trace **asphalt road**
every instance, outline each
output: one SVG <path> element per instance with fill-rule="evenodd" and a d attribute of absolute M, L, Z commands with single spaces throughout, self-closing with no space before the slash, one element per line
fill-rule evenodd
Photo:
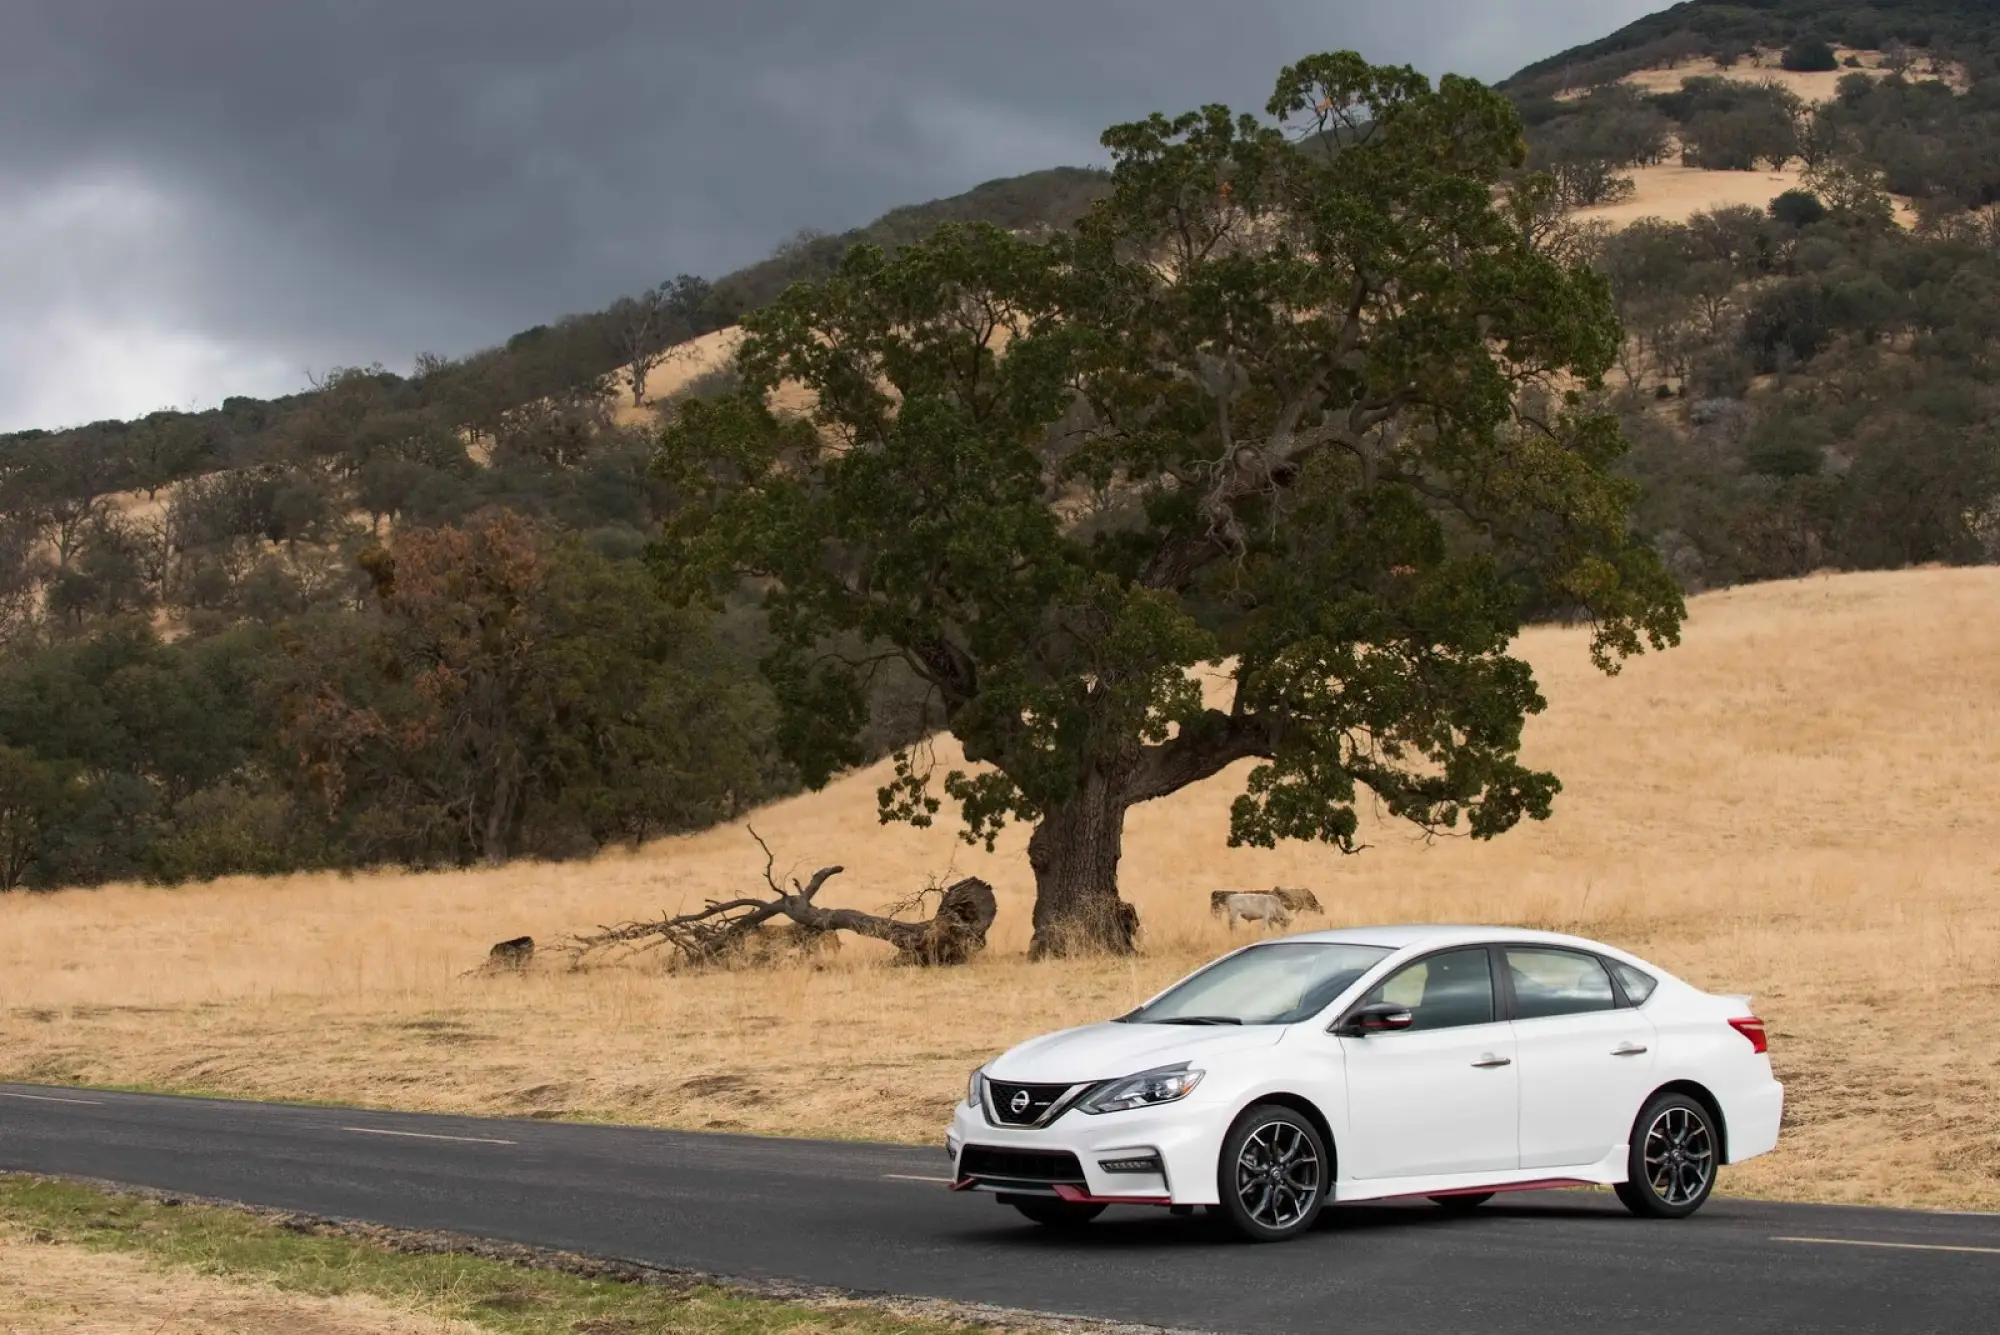
<path fill-rule="evenodd" d="M 734 1276 L 772 1278 L 1219 1332 L 1536 1332 L 1973 1332 L 2000 1327 L 2000 1217 L 1714 1200 L 1691 1222 L 1633 1220 L 1606 1194 L 1555 1192 L 1503 1196 L 1469 1218 L 1449 1218 L 1427 1204 L 1335 1207 L 1310 1237 L 1277 1247 L 1236 1244 L 1197 1220 L 1137 1209 L 1107 1212 L 1082 1238 L 1053 1239 L 987 1197 L 947 1193 L 943 1150 L 243 1103 L 0 1084 L 0 1168 L 75 1175 L 403 1227 L 440 1229 Z"/>

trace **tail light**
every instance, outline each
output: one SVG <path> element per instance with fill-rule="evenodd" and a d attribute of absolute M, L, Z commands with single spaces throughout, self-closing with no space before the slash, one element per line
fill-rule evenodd
<path fill-rule="evenodd" d="M 1762 1054 L 1768 1052 L 1768 1044 L 1764 1022 L 1759 1018 L 1752 1016 L 1732 1019 L 1728 1021 L 1729 1025 L 1750 1042 L 1755 1053 Z"/>

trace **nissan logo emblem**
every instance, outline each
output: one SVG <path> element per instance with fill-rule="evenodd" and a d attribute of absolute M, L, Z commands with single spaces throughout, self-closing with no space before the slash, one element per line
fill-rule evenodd
<path fill-rule="evenodd" d="M 1031 1100 L 1029 1093 L 1025 1090 L 1020 1090 L 1011 1099 L 1009 1105 L 1011 1111 L 1016 1115 L 1024 1114 L 1030 1106 Z"/>

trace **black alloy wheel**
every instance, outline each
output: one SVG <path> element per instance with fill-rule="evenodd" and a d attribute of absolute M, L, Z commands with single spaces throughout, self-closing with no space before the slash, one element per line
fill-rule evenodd
<path fill-rule="evenodd" d="M 1681 1093 L 1666 1093 L 1648 1101 L 1635 1122 L 1628 1159 L 1628 1180 L 1614 1189 L 1629 1211 L 1644 1218 L 1683 1219 L 1697 1212 L 1712 1193 L 1720 1160 L 1720 1138 L 1711 1112 L 1701 1102 Z"/>
<path fill-rule="evenodd" d="M 1239 1118 L 1225 1139 L 1218 1167 L 1219 1212 L 1240 1235 L 1259 1243 L 1288 1240 L 1310 1229 L 1323 1208 L 1332 1179 L 1331 1158 L 1319 1132 L 1308 1119 L 1288 1105 L 1262 1104 L 1251 1107 Z"/>

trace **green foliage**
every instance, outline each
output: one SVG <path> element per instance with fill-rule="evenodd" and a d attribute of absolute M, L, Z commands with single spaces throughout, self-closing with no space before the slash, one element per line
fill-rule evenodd
<path fill-rule="evenodd" d="M 1044 902 L 1072 893 L 1069 865 L 1116 838 L 1124 809 L 1253 756 L 1261 761 L 1233 817 L 1234 840 L 1318 839 L 1352 849 L 1357 785 L 1422 826 L 1490 836 L 1548 811 L 1555 781 L 1518 763 L 1521 721 L 1542 702 L 1507 644 L 1533 601 L 1591 608 L 1601 664 L 1676 638 L 1681 604 L 1650 553 L 1627 539 L 1630 489 L 1608 471 L 1624 448 L 1615 423 L 1564 406 L 1517 416 L 1517 385 L 1562 371 L 1592 381 L 1609 366 L 1619 335 L 1603 280 L 1535 250 L 1493 192 L 1522 159 L 1521 124 L 1505 100 L 1463 78 L 1439 84 L 1346 54 L 1315 57 L 1283 72 L 1264 121 L 1218 107 L 1111 128 L 1112 191 L 1073 233 L 1030 242 L 987 227 L 948 228 L 893 255 L 859 246 L 829 281 L 800 285 L 747 321 L 740 396 L 683 405 L 666 433 L 659 468 L 690 501 L 667 525 L 656 562 L 683 595 L 758 576 L 778 647 L 765 663 L 784 714 L 786 751 L 814 783 L 851 759 L 868 668 L 895 658 L 926 681 L 969 758 L 995 768 L 944 776 L 972 839 L 989 841 L 1009 819 L 1038 823 L 1034 860 Z M 1198 603 L 1228 607 L 1240 656 L 1234 710 L 1206 709 L 1188 671 L 1223 654 L 1216 632 L 1193 615 Z M 929 819 L 929 772 L 913 762 L 883 794 L 884 818 Z M 805 383 L 819 403 L 812 422 L 775 417 L 764 396 L 784 379 Z M 1093 522 L 1070 523 L 1066 511 L 1088 496 Z M 865 653 L 828 653 L 838 637 L 861 640 Z M 1098 832 L 1058 851 L 1062 831 Z"/>
<path fill-rule="evenodd" d="M 1776 84 L 1749 84 L 1717 78 L 1686 79 L 1682 91 L 1655 99 L 1680 121 L 1684 164 L 1712 171 L 1750 171 L 1763 166 L 1779 169 L 1801 153 L 1803 128 L 1809 120 L 1799 96 Z"/>
<path fill-rule="evenodd" d="M 1794 189 L 1786 191 L 1775 198 L 1768 208 L 1771 218 L 1783 225 L 1802 230 L 1824 220 L 1828 215 L 1827 205 L 1809 190 Z"/>
<path fill-rule="evenodd" d="M 459 528 L 405 530 L 366 558 L 378 609 L 366 622 L 344 619 L 294 629 L 276 694 L 285 777 L 367 856 L 420 865 L 496 862 L 519 853 L 562 858 L 713 822 L 768 794 L 760 749 L 770 730 L 742 664 L 717 651 L 699 621 L 669 609 L 639 562 L 608 560 L 572 537 L 551 535 L 516 513 L 487 510 Z"/>
<path fill-rule="evenodd" d="M 1840 69 L 1840 62 L 1833 47 L 1823 39 L 1812 37 L 1802 37 L 1787 47 L 1782 56 L 1782 69 L 1795 72 L 1826 72 Z"/>
<path fill-rule="evenodd" d="M 1993 348 L 2000 335 L 2000 250 L 1977 224 L 1935 216 L 1925 234 L 1912 236 L 1884 220 L 1866 190 L 1841 189 L 1816 221 L 1798 200 L 1780 202 L 1799 225 L 1741 210 L 1697 217 L 1691 224 L 1643 223 L 1608 241 L 1601 257 L 1622 314 L 1641 337 L 1630 353 L 1655 364 L 1676 339 L 1701 341 L 1704 350 L 1689 367 L 1687 407 L 1671 430 L 1629 405 L 1626 420 L 1639 445 L 1627 467 L 1644 483 L 1638 520 L 1690 587 L 1796 575 L 1824 567 L 1865 568 L 1919 561 L 1980 562 L 2000 558 L 2000 408 Z M 1705 267 L 1724 262 L 1729 281 L 1705 288 Z M 1775 378 L 1753 391 L 1756 373 Z"/>
<path fill-rule="evenodd" d="M 390 861 L 426 866 L 520 853 L 563 858 L 723 819 L 797 782 L 772 753 L 773 709 L 753 670 L 759 637 L 668 609 L 631 543 L 622 556 L 605 556 L 576 536 L 544 531 L 519 516 L 479 519 L 513 538 L 514 568 L 497 537 L 482 545 L 459 531 L 399 533 L 400 571 L 373 556 L 363 564 L 401 590 L 364 615 L 274 604 L 299 594 L 282 569 L 270 568 L 268 621 L 163 642 L 143 619 L 124 618 L 0 662 L 0 888 L 93 884 L 116 879 L 178 880 Z"/>
<path fill-rule="evenodd" d="M 80 774 L 74 763 L 46 761 L 25 750 L 0 744 L 0 890 L 13 890 L 29 880 L 41 865 L 45 854 L 85 800 Z"/>
<path fill-rule="evenodd" d="M 1620 173 L 1622 168 L 1659 163 L 1667 153 L 1669 120 L 1630 89 L 1616 84 L 1597 89 L 1579 101 L 1553 104 L 1557 110 L 1534 131 L 1530 165 L 1554 176 L 1565 204 L 1584 209 L 1617 202 L 1633 193 L 1632 181 Z"/>

